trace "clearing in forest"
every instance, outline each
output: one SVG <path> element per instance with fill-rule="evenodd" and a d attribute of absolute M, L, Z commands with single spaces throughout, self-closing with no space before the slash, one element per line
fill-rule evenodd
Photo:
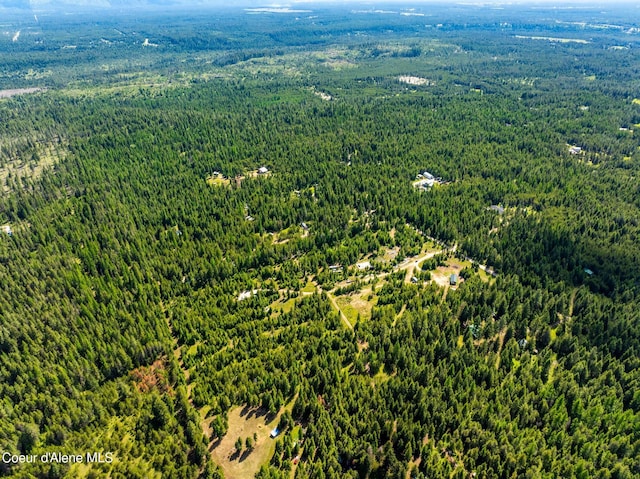
<path fill-rule="evenodd" d="M 356 324 L 359 315 L 361 320 L 365 320 L 370 319 L 373 306 L 377 303 L 377 296 L 371 297 L 372 291 L 370 287 L 365 288 L 365 289 L 348 294 L 336 297 L 336 302 L 341 311 L 343 312 L 351 324 Z"/>
<path fill-rule="evenodd" d="M 404 76 L 397 77 L 399 81 L 410 85 L 423 86 L 431 86 L 436 84 L 429 79 L 420 77 L 404 75 Z"/>
<path fill-rule="evenodd" d="M 59 161 L 65 158 L 67 153 L 67 147 L 66 142 L 57 137 L 50 141 L 38 141 L 34 155 L 30 158 L 23 158 L 9 157 L 8 159 L 0 169 L 0 192 L 8 192 L 11 188 L 7 181 L 9 177 L 24 179 L 35 179 L 39 178 L 47 167 L 51 167 Z M 10 141 L 1 145 L 11 148 L 11 143 Z"/>
<path fill-rule="evenodd" d="M 272 312 L 272 315 L 276 315 L 279 313 L 286 313 L 290 312 L 301 297 L 313 295 L 318 290 L 317 285 L 309 280 L 299 293 L 293 292 L 292 296 L 287 294 L 288 289 L 278 289 L 279 297 L 268 306 Z"/>
<path fill-rule="evenodd" d="M 429 243 L 422 248 L 427 250 L 419 255 L 407 258 L 397 266 L 398 270 L 406 270 L 405 281 L 406 283 L 410 283 L 413 277 L 416 270 L 420 271 L 420 264 L 424 261 L 442 253 L 442 250 L 436 249 L 431 248 Z"/>
<path fill-rule="evenodd" d="M 34 93 L 47 90 L 45 89 L 47 88 L 33 87 L 32 88 L 10 89 L 0 90 L 0 98 L 8 98 L 19 95 L 25 94 Z"/>
<path fill-rule="evenodd" d="M 216 186 L 228 186 L 231 184 L 231 180 L 222 175 L 211 175 L 206 180 L 209 185 Z"/>
<path fill-rule="evenodd" d="M 344 311 L 340 307 L 335 297 L 331 293 L 327 293 L 327 296 L 332 306 L 338 313 L 341 319 L 344 323 L 349 329 L 353 330 L 353 326 L 352 321 L 350 321 Z"/>
<path fill-rule="evenodd" d="M 211 456 L 215 463 L 219 465 L 223 471 L 225 478 L 247 478 L 254 477 L 262 465 L 267 463 L 274 453 L 276 440 L 270 437 L 270 433 L 279 423 L 280 417 L 285 410 L 291 410 L 295 397 L 291 402 L 281 409 L 276 416 L 267 414 L 267 411 L 261 408 L 250 408 L 246 406 L 240 406 L 228 411 L 228 431 L 222 439 L 213 443 L 211 450 Z M 246 449 L 245 443 L 247 436 L 254 440 L 254 433 L 257 438 L 251 450 Z M 235 447 L 235 443 L 239 436 L 244 444 L 239 454 Z"/>
<path fill-rule="evenodd" d="M 292 239 L 304 238 L 304 237 L 308 236 L 308 231 L 301 226 L 293 225 L 276 233 L 270 233 L 265 237 L 271 238 L 272 244 L 276 245 L 279 244 L 284 244 L 288 242 Z"/>
<path fill-rule="evenodd" d="M 457 278 L 457 284 L 459 284 L 465 280 L 460 277 L 460 271 L 466 267 L 471 267 L 471 261 L 462 261 L 455 258 L 450 258 L 444 266 L 440 266 L 431 272 L 431 279 L 440 286 L 445 287 L 450 286 L 450 279 L 452 274 L 455 274 Z M 454 289 L 458 286 L 455 284 Z"/>
<path fill-rule="evenodd" d="M 332 96 L 324 92 L 320 91 L 314 91 L 314 94 L 319 97 L 323 100 L 327 101 L 331 101 L 333 98 Z"/>
<path fill-rule="evenodd" d="M 544 36 L 530 36 L 516 35 L 513 37 L 520 39 L 540 40 L 544 40 L 557 43 L 571 43 L 588 44 L 592 42 L 583 39 L 569 38 L 550 37 Z"/>
<path fill-rule="evenodd" d="M 386 262 L 390 262 L 394 261 L 398 254 L 400 250 L 400 246 L 395 246 L 397 247 L 389 248 L 385 248 L 384 252 L 382 255 L 382 260 Z M 392 238 L 395 236 L 395 231 L 391 230 L 394 234 L 393 235 L 389 234 Z"/>
<path fill-rule="evenodd" d="M 288 313 L 292 310 L 296 303 L 298 298 L 294 297 L 287 299 L 284 295 L 285 290 L 282 290 L 281 293 L 284 296 L 277 300 L 272 303 L 269 307 L 273 314 L 282 313 Z"/>
<path fill-rule="evenodd" d="M 307 296 L 311 295 L 317 291 L 317 286 L 314 282 L 310 281 L 308 281 L 305 286 L 301 291 L 302 296 Z"/>

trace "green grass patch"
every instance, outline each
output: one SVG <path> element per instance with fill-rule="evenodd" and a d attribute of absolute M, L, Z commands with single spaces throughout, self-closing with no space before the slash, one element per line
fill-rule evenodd
<path fill-rule="evenodd" d="M 483 282 L 488 282 L 491 280 L 491 276 L 481 269 L 478 269 L 478 274 L 480 278 Z"/>
<path fill-rule="evenodd" d="M 231 183 L 230 179 L 219 176 L 209 176 L 206 181 L 209 185 L 214 186 L 229 186 Z"/>
<path fill-rule="evenodd" d="M 423 244 L 421 251 L 421 253 L 427 253 L 440 251 L 441 249 L 436 243 L 430 240 L 429 240 Z"/>
<path fill-rule="evenodd" d="M 187 351 L 187 355 L 191 356 L 195 356 L 197 354 L 197 350 L 200 343 L 201 342 L 197 342 L 192 345 L 191 345 Z"/>
<path fill-rule="evenodd" d="M 301 439 L 302 435 L 302 430 L 301 426 L 297 425 L 291 430 L 290 435 L 293 441 L 297 441 Z"/>
<path fill-rule="evenodd" d="M 301 293 L 312 293 L 316 292 L 316 285 L 310 281 L 309 281 L 301 291 L 303 292 Z"/>
<path fill-rule="evenodd" d="M 121 417 L 112 417 L 99 436 L 95 437 L 93 443 L 93 447 L 89 446 L 86 450 L 106 452 L 100 444 L 110 444 L 119 443 L 118 447 L 110 449 L 116 452 L 114 455 L 114 462 L 109 466 L 110 472 L 120 460 L 116 450 L 122 451 L 131 452 L 133 445 L 133 437 L 130 432 L 135 429 L 135 419 L 131 417 L 119 418 Z M 143 477 L 151 479 L 160 479 L 163 475 L 154 469 L 148 462 L 139 457 L 132 461 L 127 460 L 127 472 L 132 476 Z M 101 476 L 102 469 L 98 469 L 93 465 L 89 463 L 77 463 L 70 466 L 68 477 L 83 479 L 85 478 Z M 106 477 L 111 477 L 109 472 Z"/>
<path fill-rule="evenodd" d="M 283 313 L 287 313 L 291 311 L 296 303 L 296 298 L 292 298 L 285 301 L 279 300 L 272 303 L 270 307 L 272 311 L 282 311 Z"/>
<path fill-rule="evenodd" d="M 356 323 L 358 316 L 358 310 L 352 306 L 349 298 L 347 297 L 341 296 L 335 299 L 342 312 L 344 313 L 348 320 L 352 325 Z"/>
<path fill-rule="evenodd" d="M 361 320 L 368 320 L 371 316 L 371 311 L 373 307 L 377 302 L 377 298 L 371 291 L 367 288 L 365 290 L 355 294 L 336 297 L 336 302 L 351 324 L 355 324 L 359 315 Z"/>
<path fill-rule="evenodd" d="M 381 369 L 378 373 L 374 375 L 372 379 L 375 385 L 379 385 L 384 383 L 390 379 L 390 375 Z"/>

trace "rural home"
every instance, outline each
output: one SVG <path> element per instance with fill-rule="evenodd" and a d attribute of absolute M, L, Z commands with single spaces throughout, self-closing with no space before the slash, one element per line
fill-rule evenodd
<path fill-rule="evenodd" d="M 432 187 L 435 183 L 435 179 L 431 178 L 431 179 L 427 178 L 423 178 L 413 185 L 418 188 L 425 190 L 426 190 Z"/>

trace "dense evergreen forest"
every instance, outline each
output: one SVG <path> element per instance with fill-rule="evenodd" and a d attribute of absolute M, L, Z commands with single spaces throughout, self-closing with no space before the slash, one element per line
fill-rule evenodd
<path fill-rule="evenodd" d="M 216 12 L 33 14 L 9 10 L 0 43 L 0 425 L 0 475 L 23 478 L 468 478 L 640 478 L 640 139 L 640 38 L 637 10 L 450 7 L 325 9 L 306 5 L 303 10 L 220 10 Z"/>

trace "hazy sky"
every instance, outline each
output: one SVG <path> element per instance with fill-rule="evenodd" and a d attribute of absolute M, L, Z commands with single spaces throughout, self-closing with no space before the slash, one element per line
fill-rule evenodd
<path fill-rule="evenodd" d="M 237 4 L 263 6 L 290 6 L 295 4 L 306 3 L 360 4 L 402 4 L 407 6 L 433 3 L 442 4 L 472 4 L 503 5 L 527 3 L 532 4 L 542 3 L 547 4 L 594 4 L 607 5 L 625 3 L 636 5 L 640 3 L 638 0 L 133 0 L 129 2 L 120 0 L 0 0 L 0 5 L 18 4 L 45 5 L 54 5 L 83 4 L 89 6 L 93 4 L 116 4 L 121 5 L 129 3 L 134 4 L 138 3 L 167 4 L 175 3 L 180 4 L 222 5 Z"/>
<path fill-rule="evenodd" d="M 320 3 L 351 4 L 355 3 L 364 4 L 397 4 L 409 7 L 413 5 L 436 4 L 452 5 L 461 4 L 493 5 L 530 4 L 560 5 L 573 4 L 597 5 L 608 6 L 618 4 L 628 4 L 632 6 L 639 6 L 640 0 L 297 0 L 283 1 L 279 2 L 275 1 L 245 0 L 244 3 L 248 3 L 264 5 L 269 4 L 278 4 L 283 6 L 304 3 Z"/>
<path fill-rule="evenodd" d="M 281 7 L 307 5 L 315 3 L 342 5 L 370 5 L 391 4 L 407 8 L 414 6 L 418 7 L 430 4 L 451 5 L 461 4 L 492 5 L 499 5 L 505 7 L 509 5 L 534 4 L 549 6 L 576 5 L 592 5 L 607 8 L 617 4 L 626 6 L 636 12 L 640 6 L 640 0 L 0 0 L 0 7 L 26 8 L 31 9 L 65 7 L 76 5 L 81 5 L 86 7 L 95 6 L 103 7 L 111 5 L 121 9 L 130 6 L 155 5 L 184 5 L 213 6 L 219 5 L 228 6 L 260 7 L 273 6 Z"/>

